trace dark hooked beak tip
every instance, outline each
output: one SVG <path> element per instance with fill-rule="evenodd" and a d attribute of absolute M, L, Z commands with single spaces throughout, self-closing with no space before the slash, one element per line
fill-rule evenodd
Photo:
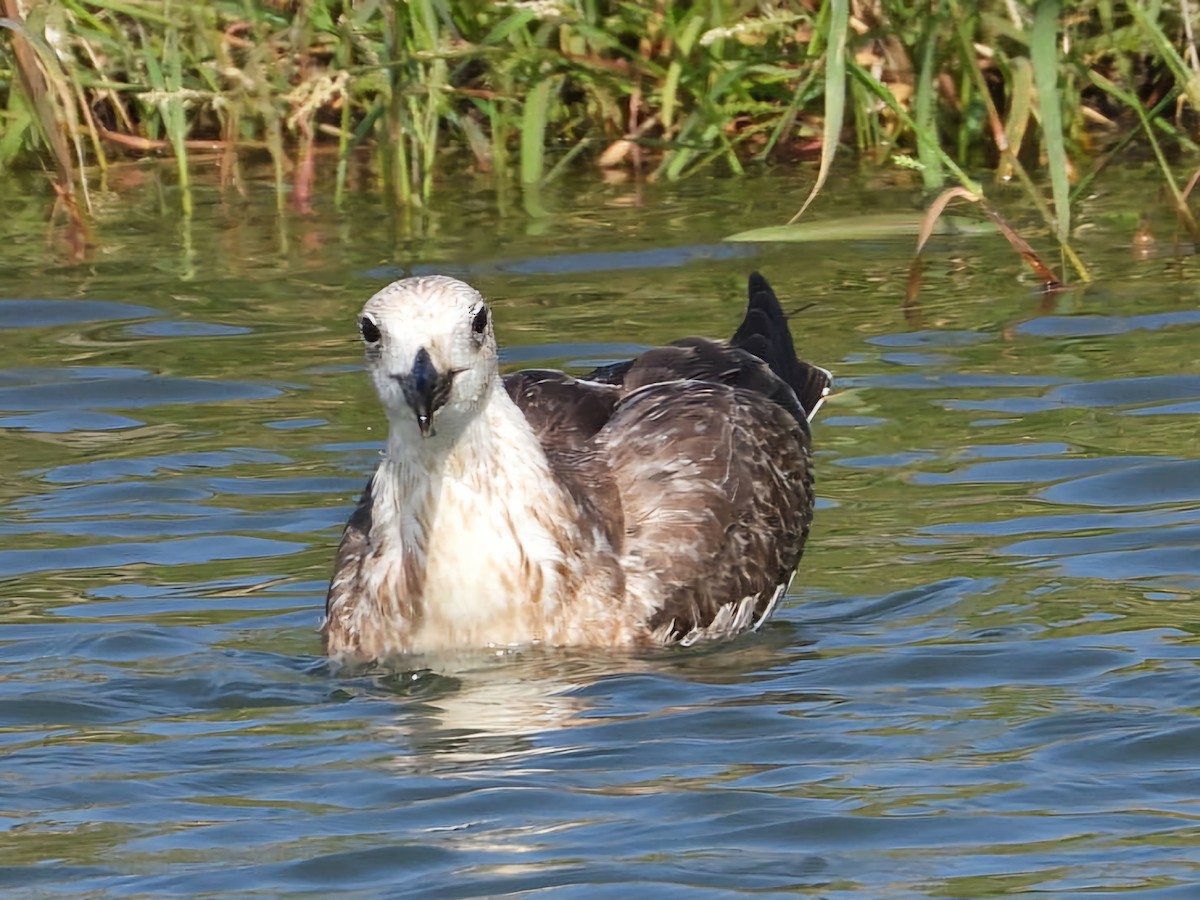
<path fill-rule="evenodd" d="M 415 356 L 411 369 L 406 375 L 397 377 L 401 384 L 405 400 L 416 416 L 419 429 L 423 439 L 436 434 L 433 424 L 433 417 L 437 410 L 443 406 L 448 398 L 452 380 L 452 374 L 438 372 L 425 348 L 421 348 Z"/>

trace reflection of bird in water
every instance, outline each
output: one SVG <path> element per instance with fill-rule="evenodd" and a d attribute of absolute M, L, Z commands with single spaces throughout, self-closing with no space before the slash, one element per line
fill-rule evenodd
<path fill-rule="evenodd" d="M 377 695 L 380 687 L 407 697 L 404 713 L 387 730 L 405 739 L 416 759 L 464 762 L 515 755 L 525 756 L 534 751 L 537 736 L 583 724 L 590 703 L 577 693 L 613 671 L 635 671 L 643 666 L 635 659 L 603 660 L 586 650 L 559 651 L 546 648 L 531 648 L 511 651 L 434 653 L 420 656 L 423 670 L 391 673 L 376 683 L 371 693 Z"/>
<path fill-rule="evenodd" d="M 343 688 L 379 700 L 397 701 L 396 716 L 379 719 L 372 727 L 404 747 L 394 765 L 426 774 L 465 763 L 503 759 L 529 760 L 543 752 L 554 753 L 577 743 L 561 733 L 577 728 L 602 727 L 609 722 L 669 715 L 693 708 L 761 701 L 778 693 L 771 689 L 776 680 L 790 678 L 799 662 L 814 655 L 793 627 L 770 628 L 750 642 L 700 644 L 681 652 L 614 650 L 610 648 L 528 648 L 504 651 L 439 652 L 409 658 L 423 667 L 418 670 L 375 668 L 341 679 Z M 811 702 L 815 699 L 788 692 L 788 702 Z M 580 736 L 581 747 L 593 739 Z"/>
<path fill-rule="evenodd" d="M 368 368 L 391 424 L 385 455 L 344 532 L 328 594 L 323 634 L 331 657 L 370 660 L 403 653 L 486 646 L 655 646 L 729 636 L 765 623 L 790 581 L 809 533 L 813 504 L 809 419 L 829 389 L 829 373 L 797 359 L 785 317 L 770 286 L 756 273 L 744 321 L 728 343 L 689 338 L 577 379 L 558 372 L 528 370 L 501 378 L 489 307 L 472 287 L 449 277 L 419 277 L 396 282 L 369 299 L 359 319 Z"/>

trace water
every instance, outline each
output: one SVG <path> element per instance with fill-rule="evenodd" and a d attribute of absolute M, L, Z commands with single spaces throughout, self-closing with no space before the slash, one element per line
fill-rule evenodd
<path fill-rule="evenodd" d="M 529 216 L 483 186 L 468 185 L 428 216 L 397 224 L 365 197 L 308 218 L 276 215 L 270 196 L 203 196 L 191 227 L 176 222 L 170 189 L 148 179 L 105 203 L 90 256 L 75 261 L 32 193 L 5 196 L 8 230 L 0 279 L 0 545 L 0 880 L 7 896 L 480 896 L 555 888 L 563 896 L 672 896 L 691 888 L 860 898 L 1127 895 L 1191 899 L 1200 873 L 1200 646 L 1200 379 L 1194 362 L 1200 322 L 1195 260 L 1135 257 L 1128 240 L 1153 176 L 1124 172 L 1120 194 L 1084 211 L 1083 253 L 1098 269 L 1092 288 L 1043 300 L 998 238 L 944 238 L 928 252 L 921 308 L 902 309 L 910 239 L 767 247 L 720 244 L 723 234 L 786 219 L 805 184 L 779 178 L 660 187 L 565 187 L 540 199 L 546 215 Z M 380 448 L 382 420 L 361 371 L 353 317 L 362 300 L 398 271 L 446 271 L 472 278 L 493 300 L 508 364 L 588 366 L 685 333 L 728 334 L 738 320 L 746 272 L 761 268 L 790 306 L 813 304 L 796 319 L 803 352 L 837 372 L 839 389 L 816 426 L 821 508 L 793 595 L 765 633 L 725 645 L 650 654 L 538 651 L 426 661 L 407 670 L 338 675 L 322 664 L 315 627 L 339 529 Z M 901 187 L 843 184 L 825 209 L 910 209 L 915 194 Z"/>

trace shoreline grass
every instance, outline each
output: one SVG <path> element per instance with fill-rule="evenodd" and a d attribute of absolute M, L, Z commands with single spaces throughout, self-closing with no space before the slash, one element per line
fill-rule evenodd
<path fill-rule="evenodd" d="M 347 189 L 350 162 L 365 160 L 385 203 L 422 207 L 466 168 L 534 187 L 583 162 L 626 177 L 676 180 L 701 171 L 745 172 L 748 166 L 818 161 L 819 173 L 801 212 L 820 193 L 835 153 L 855 152 L 865 164 L 919 168 L 929 199 L 957 184 L 967 196 L 982 197 L 984 181 L 1016 180 L 1070 259 L 1071 202 L 1117 155 L 1139 146 L 1154 152 L 1187 230 L 1197 227 L 1169 168 L 1173 157 L 1194 151 L 1200 65 L 1189 24 L 1190 3 L 1038 0 L 1019 2 L 797 0 L 770 4 L 738 0 L 668 3 L 663 0 L 411 0 L 396 2 L 321 0 L 99 0 L 0 0 L 0 171 L 43 165 L 70 215 L 83 223 L 92 185 L 103 186 L 109 161 L 152 154 L 176 160 L 183 216 L 190 214 L 195 151 L 218 150 L 223 184 L 241 184 L 240 159 L 247 150 L 270 154 L 279 203 L 306 210 L 333 146 L 332 182 L 339 201 Z"/>

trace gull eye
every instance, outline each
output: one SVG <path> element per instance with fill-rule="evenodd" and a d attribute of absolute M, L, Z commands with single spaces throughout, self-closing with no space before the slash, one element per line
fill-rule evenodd
<path fill-rule="evenodd" d="M 482 336 L 487 326 L 489 317 L 487 306 L 482 306 L 474 317 L 472 324 L 473 333 L 478 336 Z"/>
<path fill-rule="evenodd" d="M 365 315 L 359 319 L 359 327 L 363 340 L 368 344 L 377 344 L 381 339 L 381 332 L 377 324 L 369 316 Z"/>

